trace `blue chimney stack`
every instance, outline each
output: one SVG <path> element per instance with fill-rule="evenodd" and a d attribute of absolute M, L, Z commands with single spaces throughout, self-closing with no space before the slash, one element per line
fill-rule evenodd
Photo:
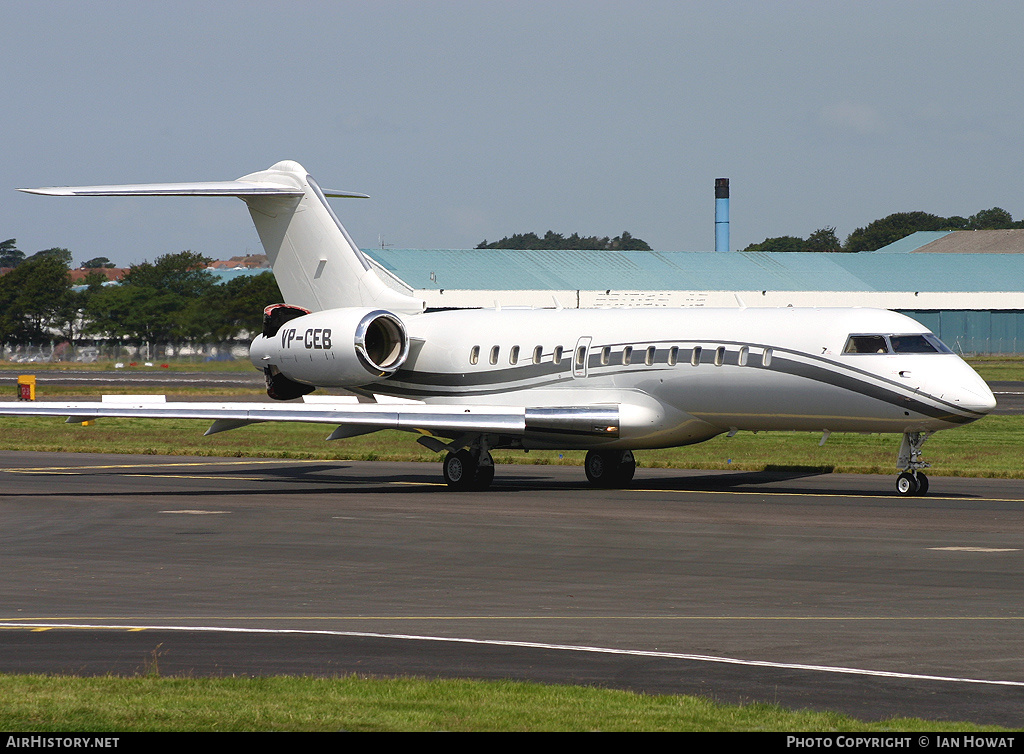
<path fill-rule="evenodd" d="M 715 183 L 715 252 L 729 252 L 729 178 L 716 178 Z"/>

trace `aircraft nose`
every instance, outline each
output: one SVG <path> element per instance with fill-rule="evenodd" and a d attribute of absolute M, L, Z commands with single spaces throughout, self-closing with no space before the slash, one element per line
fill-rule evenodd
<path fill-rule="evenodd" d="M 957 402 L 966 409 L 983 414 L 988 414 L 997 406 L 994 394 L 983 382 L 982 386 L 972 385 L 968 387 L 963 387 L 958 393 L 958 398 Z"/>

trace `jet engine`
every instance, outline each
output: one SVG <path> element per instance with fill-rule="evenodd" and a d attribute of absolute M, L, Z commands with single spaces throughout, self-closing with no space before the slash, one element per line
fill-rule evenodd
<path fill-rule="evenodd" d="M 254 365 L 267 375 L 268 394 L 273 398 L 282 399 L 296 398 L 318 387 L 353 387 L 386 380 L 404 364 L 409 354 L 409 338 L 402 319 L 385 309 L 345 308 L 310 313 L 299 307 L 276 305 L 265 309 L 264 332 L 251 343 L 250 357 Z"/>

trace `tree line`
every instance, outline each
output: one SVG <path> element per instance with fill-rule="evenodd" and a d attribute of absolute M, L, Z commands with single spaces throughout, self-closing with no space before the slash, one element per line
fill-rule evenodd
<path fill-rule="evenodd" d="M 139 346 L 145 343 L 171 344 L 225 342 L 254 334 L 261 329 L 264 306 L 284 300 L 271 271 L 221 282 L 206 268 L 212 260 L 191 250 L 164 255 L 153 261 L 132 265 L 118 285 L 105 285 L 107 277 L 95 266 L 81 285 L 72 285 L 70 270 L 71 254 L 65 249 L 51 249 L 26 257 L 0 278 L 0 343 L 26 345 L 61 340 L 76 344 L 83 340 L 106 340 Z"/>
<path fill-rule="evenodd" d="M 498 241 L 488 243 L 486 239 L 477 245 L 476 249 L 552 250 L 628 251 L 633 250 L 650 251 L 651 247 L 641 239 L 633 237 L 630 233 L 625 231 L 613 239 L 606 237 L 600 238 L 596 236 L 584 237 L 576 233 L 568 236 L 548 230 L 542 237 L 532 232 L 507 236 Z"/>
<path fill-rule="evenodd" d="M 835 234 L 835 227 L 826 227 L 815 231 L 806 239 L 793 236 L 772 237 L 746 247 L 744 251 L 790 252 L 794 251 L 825 252 L 847 252 L 874 251 L 918 231 L 1015 229 L 1024 229 L 1024 220 L 1014 221 L 1010 213 L 999 207 L 993 207 L 965 218 L 961 216 L 943 217 L 920 211 L 895 213 L 870 223 L 864 227 L 855 229 L 841 245 Z"/>

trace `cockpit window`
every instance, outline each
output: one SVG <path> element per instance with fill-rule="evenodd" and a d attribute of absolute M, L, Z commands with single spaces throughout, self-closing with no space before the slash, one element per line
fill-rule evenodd
<path fill-rule="evenodd" d="M 930 334 L 914 334 L 910 335 L 893 335 L 889 337 L 893 350 L 897 353 L 951 353 L 951 350 L 936 337 Z"/>
<path fill-rule="evenodd" d="M 935 347 L 926 340 L 920 335 L 893 335 L 890 339 L 894 352 L 899 353 L 932 353 L 936 351 Z"/>
<path fill-rule="evenodd" d="M 883 354 L 888 353 L 888 346 L 884 335 L 851 335 L 848 340 L 844 350 L 846 354 L 862 353 Z"/>
<path fill-rule="evenodd" d="M 924 353 L 953 353 L 950 349 L 931 333 L 924 334 L 860 335 L 850 335 L 843 352 L 849 354 L 878 354 L 895 353 L 899 354 Z"/>

